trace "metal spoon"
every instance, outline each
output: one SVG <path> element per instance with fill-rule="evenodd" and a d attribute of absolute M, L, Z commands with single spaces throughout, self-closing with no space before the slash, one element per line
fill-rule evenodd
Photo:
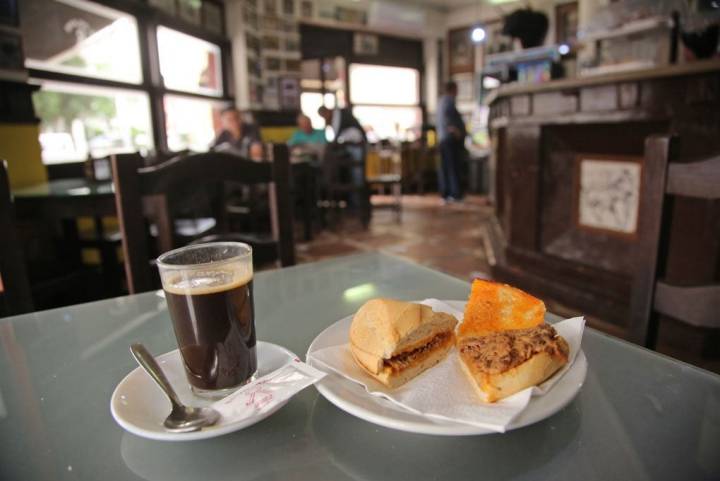
<path fill-rule="evenodd" d="M 172 405 L 172 410 L 164 422 L 164 427 L 171 432 L 190 432 L 199 430 L 204 427 L 213 425 L 220 419 L 220 414 L 212 408 L 201 408 L 186 406 L 180 401 L 161 368 L 153 357 L 141 343 L 131 344 L 131 352 L 138 363 L 159 386 L 169 399 Z"/>

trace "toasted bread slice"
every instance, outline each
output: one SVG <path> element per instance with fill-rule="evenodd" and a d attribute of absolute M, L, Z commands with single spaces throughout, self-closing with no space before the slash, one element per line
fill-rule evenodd
<path fill-rule="evenodd" d="M 543 302 L 521 290 L 505 284 L 477 279 L 473 282 L 470 296 L 465 309 L 464 319 L 458 330 L 458 339 L 470 336 L 480 336 L 499 331 L 507 330 L 524 329 L 539 325 L 544 322 L 545 306 Z"/>
<path fill-rule="evenodd" d="M 478 337 L 467 337 L 460 341 L 458 347 L 462 366 L 480 395 L 486 402 L 494 402 L 532 386 L 542 383 L 568 362 L 569 347 L 565 339 L 558 335 L 552 326 L 547 323 L 533 328 L 519 330 L 501 331 Z"/>

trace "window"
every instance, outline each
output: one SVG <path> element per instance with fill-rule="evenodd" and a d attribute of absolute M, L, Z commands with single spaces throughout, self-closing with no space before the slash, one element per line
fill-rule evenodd
<path fill-rule="evenodd" d="M 161 73 L 165 87 L 175 90 L 200 94 L 218 96 L 222 95 L 221 52 L 218 46 L 200 39 L 160 26 L 157 29 L 158 48 Z"/>
<path fill-rule="evenodd" d="M 395 139 L 412 139 L 417 137 L 422 123 L 422 114 L 419 104 L 419 71 L 411 68 L 393 67 L 359 64 L 351 64 L 349 69 L 350 85 L 350 98 L 353 104 L 353 113 L 366 131 L 370 141 L 390 138 Z"/>
<path fill-rule="evenodd" d="M 219 110 L 233 101 L 227 97 L 222 77 L 223 53 L 230 45 L 222 35 L 224 19 L 222 4 L 216 0 L 144 0 L 140 2 L 112 2 L 113 8 L 106 7 L 102 1 L 80 0 L 21 0 L 21 29 L 25 43 L 26 65 L 30 70 L 31 82 L 42 86 L 33 96 L 36 113 L 40 119 L 40 139 L 43 162 L 48 163 L 83 161 L 90 157 L 102 157 L 112 153 L 156 150 L 207 150 L 219 129 Z M 175 17 L 174 29 L 159 25 L 157 18 L 168 18 L 168 14 Z M 157 39 L 158 55 L 141 51 L 141 47 L 154 44 Z M 143 77 L 143 72 L 160 70 L 161 80 Z M 184 33 L 186 28 L 191 31 L 205 30 L 199 38 Z M 162 10 L 164 14 L 157 16 L 147 9 Z M 164 128 L 167 136 L 160 135 Z"/>
<path fill-rule="evenodd" d="M 310 118 L 314 129 L 325 129 L 325 122 L 318 113 L 319 107 L 323 105 L 330 109 L 335 108 L 335 96 L 330 93 L 326 93 L 324 97 L 324 103 L 322 94 L 318 92 L 303 92 L 300 99 L 301 107 L 301 111 Z"/>
<path fill-rule="evenodd" d="M 153 147 L 148 95 L 143 92 L 72 84 L 61 82 L 43 82 L 39 91 L 34 94 L 33 99 L 37 115 L 41 118 L 40 133 L 40 140 L 43 162 L 54 163 L 85 160 L 90 155 L 95 158 L 123 152 L 147 151 Z"/>
<path fill-rule="evenodd" d="M 353 104 L 398 105 L 419 105 L 419 73 L 416 69 L 358 64 L 351 64 L 349 69 L 350 83 L 350 99 Z"/>
<path fill-rule="evenodd" d="M 142 79 L 137 22 L 132 16 L 97 4 L 79 0 L 23 0 L 20 4 L 21 24 L 27 68 L 140 84 Z"/>
<path fill-rule="evenodd" d="M 164 105 L 166 122 L 167 142 L 170 151 L 178 151 L 187 149 L 195 151 L 207 151 L 217 134 L 220 130 L 219 121 L 220 112 L 228 104 L 224 102 L 212 102 L 200 99 L 171 95 L 165 95 L 164 100 Z"/>
<path fill-rule="evenodd" d="M 422 123 L 422 114 L 419 107 L 391 107 L 369 106 L 356 106 L 353 107 L 353 113 L 365 130 L 370 141 L 375 141 L 387 138 L 412 140 L 418 137 L 419 132 L 417 132 Z"/>

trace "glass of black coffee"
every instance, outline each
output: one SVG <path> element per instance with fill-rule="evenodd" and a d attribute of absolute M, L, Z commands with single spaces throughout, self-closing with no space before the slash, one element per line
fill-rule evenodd
<path fill-rule="evenodd" d="M 252 248 L 246 244 L 235 242 L 217 242 L 189 246 L 167 252 L 159 257 L 157 261 L 168 307 L 189 383 L 193 391 L 200 396 L 214 398 L 223 397 L 252 379 L 257 369 L 256 339 L 254 318 Z"/>

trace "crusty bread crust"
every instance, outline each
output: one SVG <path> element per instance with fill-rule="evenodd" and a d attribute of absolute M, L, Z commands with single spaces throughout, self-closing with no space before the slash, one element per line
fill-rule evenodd
<path fill-rule="evenodd" d="M 388 299 L 374 299 L 365 303 L 358 311 L 353 319 L 350 330 L 350 343 L 369 356 L 362 356 L 368 366 L 372 367 L 378 361 L 369 357 L 388 359 L 400 353 L 409 351 L 425 344 L 437 335 L 454 329 L 458 320 L 448 314 L 435 312 L 428 306 Z"/>
<path fill-rule="evenodd" d="M 471 336 L 479 336 L 498 331 L 530 328 L 544 323 L 545 307 L 543 302 L 521 290 L 505 284 L 477 279 L 472 284 L 471 293 L 466 306 L 463 323 L 458 328 L 458 340 Z"/>
<path fill-rule="evenodd" d="M 414 378 L 426 370 L 436 365 L 442 361 L 453 346 L 454 342 L 453 336 L 449 336 L 446 341 L 439 345 L 431 352 L 429 356 L 420 362 L 399 371 L 393 371 L 389 366 L 384 366 L 377 372 L 371 371 L 362 359 L 366 359 L 363 352 L 358 349 L 351 343 L 351 351 L 356 362 L 362 368 L 370 375 L 389 388 L 393 389 L 402 385 Z"/>

